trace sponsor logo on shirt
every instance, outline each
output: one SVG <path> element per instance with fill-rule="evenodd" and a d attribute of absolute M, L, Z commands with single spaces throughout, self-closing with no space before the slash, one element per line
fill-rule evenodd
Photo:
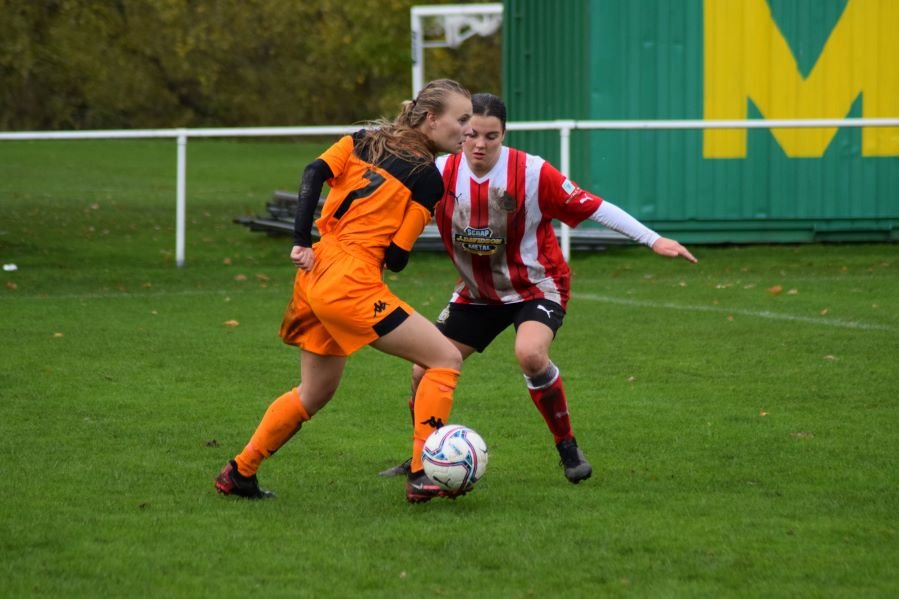
<path fill-rule="evenodd" d="M 589 200 L 589 196 L 585 192 L 569 179 L 566 178 L 563 182 L 561 186 L 562 189 L 567 195 L 565 202 L 567 204 L 580 197 L 580 203 L 582 204 Z"/>
<path fill-rule="evenodd" d="M 505 243 L 505 239 L 501 237 L 494 237 L 492 229 L 488 227 L 480 228 L 466 227 L 463 232 L 454 234 L 454 242 L 460 245 L 467 252 L 478 255 L 492 255 Z"/>

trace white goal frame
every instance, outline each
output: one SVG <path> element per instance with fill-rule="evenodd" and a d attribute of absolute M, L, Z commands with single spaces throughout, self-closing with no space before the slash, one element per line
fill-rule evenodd
<path fill-rule="evenodd" d="M 412 97 L 415 97 L 424 85 L 424 52 L 425 48 L 444 47 L 455 48 L 474 35 L 489 36 L 501 27 L 503 15 L 503 3 L 486 3 L 484 4 L 450 5 L 427 5 L 413 6 L 410 10 L 412 55 Z M 436 21 L 442 33 L 442 38 L 426 39 L 425 21 Z"/>

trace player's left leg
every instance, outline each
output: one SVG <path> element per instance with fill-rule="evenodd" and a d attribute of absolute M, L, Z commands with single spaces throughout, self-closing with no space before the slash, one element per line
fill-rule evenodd
<path fill-rule="evenodd" d="M 590 477 L 593 469 L 577 444 L 571 425 L 567 399 L 559 368 L 549 359 L 549 349 L 564 313 L 560 305 L 541 301 L 524 310 L 517 327 L 515 345 L 515 354 L 524 375 L 532 401 L 542 416 L 554 438 L 568 480 L 575 484 Z"/>
<path fill-rule="evenodd" d="M 341 378 L 346 361 L 346 356 L 320 355 L 302 349 L 300 358 L 303 383 L 274 400 L 267 409 L 249 442 L 239 454 L 225 466 L 216 480 L 216 488 L 220 493 L 258 499 L 266 498 L 274 495 L 269 491 L 259 488 L 256 473 L 263 461 L 270 457 L 299 431 L 303 423 L 307 421 L 333 397 Z"/>

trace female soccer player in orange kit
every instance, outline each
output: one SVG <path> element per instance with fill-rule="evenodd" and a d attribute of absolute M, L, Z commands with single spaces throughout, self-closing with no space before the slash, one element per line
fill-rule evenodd
<path fill-rule="evenodd" d="M 484 349 L 511 324 L 516 330 L 514 350 L 531 398 L 552 433 L 567 479 L 576 484 L 590 477 L 593 469 L 575 440 L 560 370 L 549 358 L 549 349 L 564 318 L 570 291 L 570 269 L 564 258 L 552 226 L 552 218 L 574 226 L 590 218 L 651 248 L 658 255 L 697 261 L 679 242 L 659 236 L 612 203 L 582 189 L 543 159 L 503 145 L 506 131 L 506 106 L 498 96 L 482 93 L 472 96 L 473 114 L 462 152 L 438 158 L 437 165 L 444 177 L 445 197 L 436 209 L 436 220 L 444 245 L 461 278 L 436 324 L 461 352 L 463 359 Z M 408 462 L 382 472 L 383 477 L 408 473 Z M 422 369 L 413 367 L 413 389 L 422 379 Z M 416 393 L 410 406 L 419 398 Z"/>
<path fill-rule="evenodd" d="M 435 205 L 443 195 L 443 181 L 434 163 L 437 153 L 459 151 L 472 112 L 470 93 L 456 82 L 444 79 L 428 83 L 413 101 L 407 101 L 393 122 L 383 121 L 341 139 L 305 168 L 299 193 L 291 260 L 298 268 L 292 297 L 281 326 L 281 339 L 300 348 L 301 384 L 273 401 L 246 447 L 225 466 L 214 482 L 219 493 L 258 499 L 272 496 L 271 492 L 260 488 L 255 474 L 261 463 L 281 447 L 334 396 L 349 355 L 366 345 L 424 366 L 425 370 L 416 395 L 411 470 L 407 477 L 406 498 L 412 503 L 448 495 L 425 476 L 421 463 L 421 449 L 428 434 L 448 421 L 462 360 L 459 350 L 431 323 L 390 291 L 382 279 L 382 266 L 401 271 L 416 240 L 432 216 Z M 314 246 L 310 240 L 313 216 L 325 180 L 331 188 L 316 225 L 322 237 Z"/>

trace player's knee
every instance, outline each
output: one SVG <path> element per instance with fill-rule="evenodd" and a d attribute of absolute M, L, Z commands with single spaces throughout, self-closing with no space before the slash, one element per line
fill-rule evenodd
<path fill-rule="evenodd" d="M 447 342 L 443 349 L 441 357 L 441 363 L 439 367 L 457 370 L 461 370 L 463 359 L 461 353 L 457 347 L 448 341 Z"/>
<path fill-rule="evenodd" d="M 447 364 L 446 368 L 451 368 L 455 370 L 461 370 L 462 366 L 463 359 L 461 354 L 457 348 L 453 347 L 452 348 L 453 351 L 447 356 Z"/>
<path fill-rule="evenodd" d="M 545 371 L 550 362 L 548 355 L 540 351 L 535 350 L 531 348 L 516 347 L 515 351 L 517 360 L 522 371 L 525 375 L 533 377 L 539 375 Z"/>

